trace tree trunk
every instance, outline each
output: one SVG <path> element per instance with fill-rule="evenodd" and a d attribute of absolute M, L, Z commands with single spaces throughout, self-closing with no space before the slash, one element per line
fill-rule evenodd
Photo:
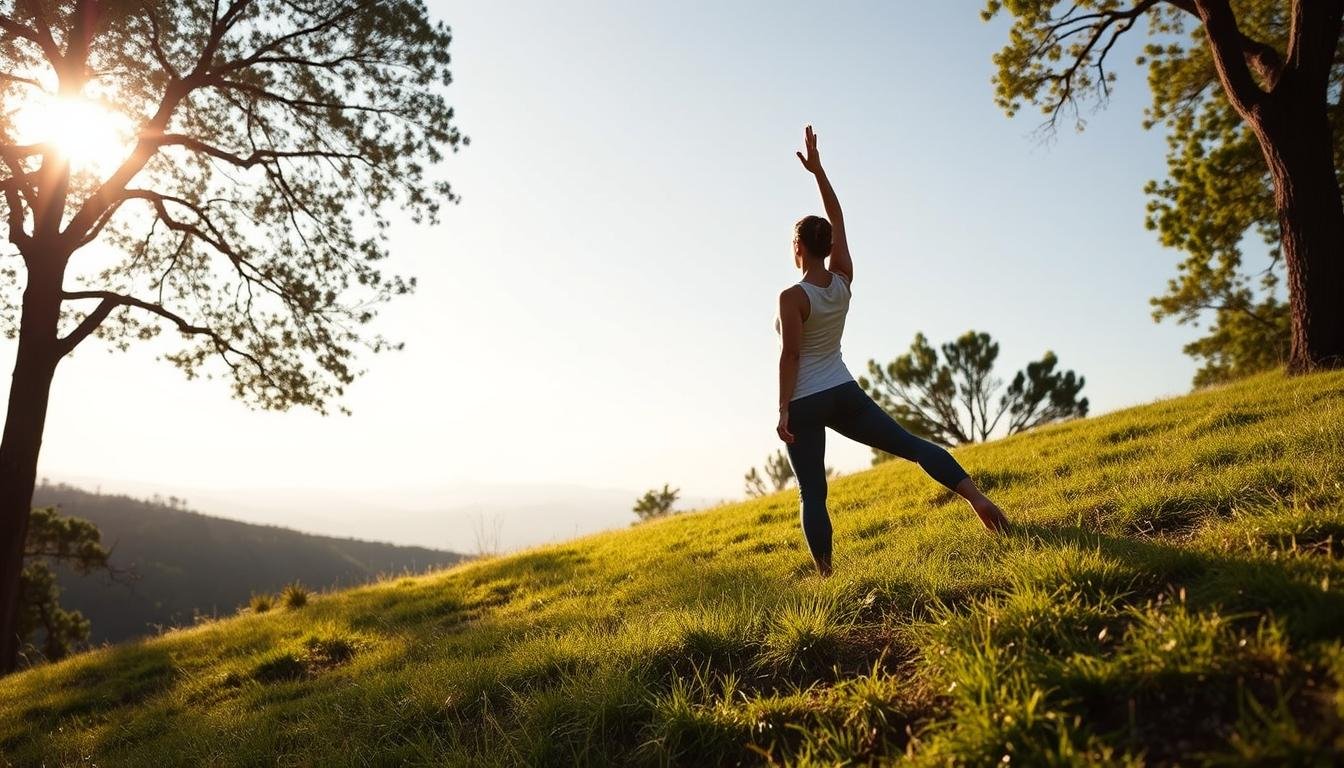
<path fill-rule="evenodd" d="M 19 582 L 38 460 L 53 375 L 59 357 L 57 339 L 62 276 L 61 259 L 44 259 L 40 257 L 29 262 L 28 283 L 24 293 L 19 340 L 3 434 L 0 438 L 0 674 L 7 674 L 17 667 L 21 639 L 18 635 Z"/>
<path fill-rule="evenodd" d="M 1288 369 L 1291 374 L 1344 367 L 1344 207 L 1334 165 L 1332 132 L 1327 118 L 1325 99 L 1294 82 L 1283 82 L 1275 94 L 1276 105 L 1253 120 L 1273 181 L 1276 208 L 1281 230 L 1280 252 L 1287 268 L 1291 321 L 1291 344 Z"/>
<path fill-rule="evenodd" d="M 1274 183 L 1274 206 L 1278 209 L 1279 244 L 1288 272 L 1289 309 L 1293 320 L 1293 337 L 1288 360 L 1289 374 L 1344 367 L 1344 210 L 1332 152 L 1331 129 L 1322 103 L 1308 115 L 1299 110 L 1286 109 L 1264 128 L 1271 141 L 1261 141 Z"/>

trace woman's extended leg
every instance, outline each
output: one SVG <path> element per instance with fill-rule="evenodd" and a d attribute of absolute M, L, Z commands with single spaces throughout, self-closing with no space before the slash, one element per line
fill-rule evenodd
<path fill-rule="evenodd" d="M 968 501 L 983 524 L 992 531 L 1003 531 L 1007 526 L 1007 520 L 1001 510 L 978 489 L 965 471 L 945 448 L 908 433 L 855 383 L 844 388 L 842 398 L 829 425 L 842 435 L 867 445 L 917 463 L 933 478 Z"/>
<path fill-rule="evenodd" d="M 813 407 L 819 403 L 801 402 L 812 398 L 803 398 L 790 407 L 790 426 L 795 441 L 786 447 L 799 488 L 801 500 L 801 522 L 804 535 L 819 573 L 824 577 L 831 574 L 832 528 L 826 508 L 828 487 L 825 471 L 825 427 L 819 413 L 813 413 Z"/>

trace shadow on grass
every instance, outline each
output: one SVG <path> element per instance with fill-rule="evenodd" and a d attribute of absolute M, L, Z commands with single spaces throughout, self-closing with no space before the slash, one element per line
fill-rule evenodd
<path fill-rule="evenodd" d="M 8 754 L 25 744 L 32 744 L 34 734 L 46 733 L 58 728 L 63 720 L 96 715 L 102 711 L 140 703 L 172 686 L 176 680 L 175 668 L 168 652 L 161 644 L 116 646 L 103 652 L 107 655 L 95 664 L 85 657 L 72 662 L 87 667 L 80 675 L 66 675 L 54 686 L 47 683 L 46 670 L 38 669 L 23 679 L 29 690 L 25 698 L 36 703 L 23 711 L 13 731 L 5 727 L 0 738 L 0 753 Z"/>
<path fill-rule="evenodd" d="M 1192 609 L 1254 614 L 1281 618 L 1294 642 L 1309 642 L 1340 637 L 1344 632 L 1344 594 L 1326 589 L 1291 572 L 1291 560 L 1246 554 L 1215 553 L 1152 539 L 1109 535 L 1071 526 L 1028 524 L 1016 524 L 1010 537 L 1048 545 L 1065 545 L 1082 549 L 1092 549 L 1127 566 L 1133 576 L 1132 590 L 1136 597 L 1151 597 L 1182 588 Z"/>

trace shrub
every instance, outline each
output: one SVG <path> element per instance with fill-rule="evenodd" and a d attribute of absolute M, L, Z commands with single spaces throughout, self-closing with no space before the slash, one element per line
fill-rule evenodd
<path fill-rule="evenodd" d="M 286 586 L 281 593 L 280 597 L 280 601 L 286 608 L 293 609 L 301 608 L 307 604 L 312 593 L 297 581 Z"/>

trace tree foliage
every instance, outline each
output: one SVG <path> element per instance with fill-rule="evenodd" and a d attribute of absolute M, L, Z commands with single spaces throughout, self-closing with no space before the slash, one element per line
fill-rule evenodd
<path fill-rule="evenodd" d="M 754 498 L 785 490 L 795 478 L 791 462 L 784 451 L 780 450 L 767 456 L 763 469 L 764 475 L 753 466 L 744 477 L 746 494 Z M 824 471 L 827 478 L 833 477 L 836 473 L 833 467 L 827 466 Z"/>
<path fill-rule="evenodd" d="M 755 466 L 751 468 L 744 478 L 747 494 L 751 497 L 760 497 L 772 492 L 776 492 L 784 490 L 794 478 L 792 466 L 786 454 L 781 450 L 768 455 L 763 467 L 764 477 Z"/>
<path fill-rule="evenodd" d="M 1194 0 L 1136 0 L 1128 5 L 1109 0 L 1073 2 L 988 2 L 983 15 L 988 19 L 1006 10 L 1013 18 L 1008 44 L 995 57 L 996 102 L 1011 115 L 1028 102 L 1041 108 L 1051 129 L 1062 116 L 1082 128 L 1081 108 L 1104 106 L 1115 81 L 1107 57 L 1122 34 L 1145 20 L 1149 39 L 1137 63 L 1146 67 L 1152 98 L 1143 127 L 1160 127 L 1167 132 L 1167 178 L 1148 182 L 1146 225 L 1157 233 L 1161 243 L 1185 254 L 1164 294 L 1151 299 L 1154 319 L 1206 327 L 1204 335 L 1187 345 L 1185 351 L 1201 363 L 1194 384 L 1208 384 L 1280 365 L 1288 358 L 1291 323 L 1282 283 L 1281 230 L 1271 177 L 1259 139 L 1230 100 L 1220 78 L 1209 36 Z M 1235 4 L 1235 44 L 1259 87 L 1270 92 L 1283 71 L 1296 3 L 1285 0 L 1243 0 Z M 1327 113 L 1333 127 L 1334 169 L 1344 167 L 1344 113 L 1344 61 L 1337 51 L 1329 70 Z M 1266 256 L 1247 259 L 1247 243 L 1263 243 Z"/>
<path fill-rule="evenodd" d="M 1003 382 L 992 374 L 1000 348 L 988 333 L 970 331 L 941 347 L 942 359 L 923 334 L 917 333 L 909 351 L 882 367 L 875 359 L 868 362 L 869 376 L 858 379 L 865 391 L 909 431 L 941 443 L 957 445 L 986 440 L 1004 422 L 1008 434 L 1015 434 L 1049 422 L 1087 415 L 1088 398 L 1078 398 L 1086 380 L 1071 371 L 1056 370 L 1058 359 L 1050 350 L 1041 359 L 1018 371 L 1000 396 Z M 887 456 L 875 451 L 875 463 Z"/>
<path fill-rule="evenodd" d="M 673 507 L 680 494 L 680 490 L 671 488 L 666 483 L 661 490 L 657 489 L 650 490 L 637 500 L 632 510 L 641 520 L 648 520 L 669 515 L 673 512 Z"/>
<path fill-rule="evenodd" d="M 0 186 L 9 233 L 27 270 L 64 270 L 62 355 L 93 332 L 121 349 L 168 326 L 183 334 L 187 347 L 163 356 L 194 378 L 218 358 L 235 394 L 262 408 L 310 407 L 325 412 L 358 373 L 356 352 L 398 346 L 363 329 L 384 301 L 412 290 L 415 280 L 386 272 L 388 212 L 435 223 L 442 205 L 455 199 L 448 183 L 431 175 L 430 166 L 463 142 L 441 89 L 449 83 L 449 29 L 430 20 L 420 0 L 236 0 L 213 3 L 70 1 L 62 2 L 0 2 L 0 95 L 7 107 L 0 119 Z M 125 151 L 103 172 L 70 165 L 55 145 L 20 142 L 21 112 L 58 97 L 98 103 L 123 124 Z M 17 279 L 10 279 L 5 317 L 15 334 Z"/>
<path fill-rule="evenodd" d="M 18 630 L 30 661 L 40 658 L 50 661 L 59 660 L 88 640 L 91 623 L 78 611 L 62 609 L 59 603 L 60 591 L 51 565 L 62 562 L 81 575 L 101 569 L 111 572 L 108 562 L 109 551 L 101 545 L 99 530 L 87 520 L 60 515 L 55 508 L 34 509 L 30 517 L 22 571 Z"/>

